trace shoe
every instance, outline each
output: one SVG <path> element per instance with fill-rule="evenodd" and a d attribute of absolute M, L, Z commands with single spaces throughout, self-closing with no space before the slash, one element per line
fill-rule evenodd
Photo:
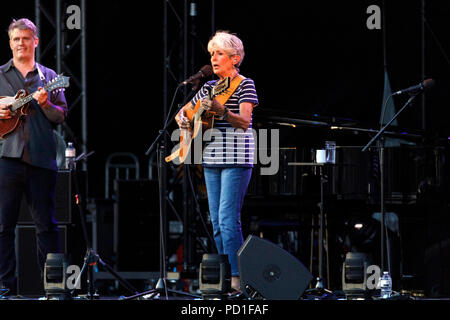
<path fill-rule="evenodd" d="M 231 289 L 235 291 L 241 291 L 240 284 L 240 278 L 236 276 L 233 276 L 231 279 Z"/>
<path fill-rule="evenodd" d="M 228 294 L 227 300 L 243 300 L 247 299 L 243 293 L 242 291 L 235 291 Z"/>
<path fill-rule="evenodd" d="M 237 290 L 233 288 L 232 287 L 229 293 L 228 291 L 228 294 L 229 296 L 234 295 L 240 294 L 243 292 L 239 289 L 240 290 Z"/>

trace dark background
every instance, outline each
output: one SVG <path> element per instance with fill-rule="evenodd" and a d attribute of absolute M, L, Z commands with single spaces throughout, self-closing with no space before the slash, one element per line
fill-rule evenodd
<path fill-rule="evenodd" d="M 186 1 L 196 3 L 197 17 L 188 17 L 188 70 L 183 70 L 183 35 L 184 1 L 168 1 L 168 80 L 167 101 L 171 101 L 177 84 L 209 62 L 206 45 L 215 28 L 234 32 L 243 40 L 246 54 L 240 73 L 254 79 L 261 104 L 255 111 L 256 118 L 260 110 L 294 111 L 301 114 L 348 118 L 356 121 L 362 127 L 376 126 L 380 116 L 384 85 L 383 62 L 383 39 L 381 30 L 368 30 L 366 8 L 374 3 L 382 8 L 382 1 L 362 1 L 340 2 L 326 1 L 297 3 L 285 1 L 276 4 L 271 3 L 244 1 L 235 7 L 226 1 L 216 1 L 213 20 L 211 1 Z M 162 126 L 163 112 L 163 1 L 153 1 L 146 5 L 138 1 L 88 1 L 87 7 L 87 85 L 88 151 L 95 151 L 88 164 L 90 197 L 102 196 L 104 188 L 104 166 L 107 156 L 113 152 L 132 152 L 139 157 L 143 177 L 147 176 L 148 157 L 144 155 Z M 392 90 L 396 91 L 419 83 L 421 63 L 420 16 L 420 1 L 386 1 L 386 59 Z M 425 15 L 428 25 L 425 31 L 425 78 L 433 78 L 437 81 L 434 90 L 426 96 L 426 129 L 432 134 L 447 136 L 448 130 L 449 64 L 445 57 L 449 49 L 446 24 L 450 5 L 443 2 L 427 1 Z M 2 42 L 0 55 L 5 62 L 11 57 L 6 30 L 12 18 L 28 17 L 34 20 L 34 1 L 25 1 L 18 5 L 11 4 L 1 12 Z M 419 106 L 420 98 L 399 117 L 399 126 L 412 129 L 421 129 L 422 118 Z M 77 139 L 81 141 L 81 107 L 79 103 L 71 109 L 67 122 Z M 41 51 L 53 35 L 54 29 L 43 19 L 41 34 Z M 79 63 L 79 44 L 65 60 L 76 75 Z M 55 67 L 54 55 L 49 53 L 42 62 L 50 67 Z M 79 89 L 73 84 L 67 91 L 68 99 L 79 94 Z M 40 1 L 50 13 L 54 15 L 54 1 Z M 406 100 L 406 96 L 399 96 L 394 99 L 397 111 Z M 179 93 L 174 100 L 176 104 L 182 103 L 189 91 Z M 65 36 L 69 39 L 76 37 L 79 31 L 65 29 Z M 63 5 L 80 4 L 77 0 Z M 299 136 L 299 140 L 308 138 Z"/>
<path fill-rule="evenodd" d="M 392 92 L 421 83 L 421 1 L 385 1 L 386 29 L 386 47 L 383 42 L 383 30 L 370 30 L 366 27 L 367 7 L 374 4 L 383 8 L 383 1 L 314 1 L 314 2 L 280 1 L 168 1 L 167 25 L 167 57 L 164 53 L 163 1 L 87 1 L 87 106 L 88 136 L 87 151 L 96 151 L 88 160 L 89 198 L 103 198 L 105 189 L 105 159 L 113 152 L 130 152 L 139 157 L 142 178 L 147 178 L 149 158 L 145 153 L 155 139 L 165 120 L 163 108 L 165 98 L 169 104 L 173 99 L 175 106 L 184 102 L 192 93 L 189 85 L 174 97 L 176 86 L 210 61 L 206 50 L 207 42 L 217 29 L 235 32 L 243 40 L 246 54 L 241 69 L 241 74 L 254 79 L 260 105 L 254 110 L 255 124 L 262 114 L 282 114 L 299 119 L 333 119 L 342 124 L 343 119 L 357 128 L 378 128 L 384 88 L 384 48 Z M 427 137 L 426 142 L 446 147 L 449 134 L 450 65 L 447 53 L 450 51 L 448 37 L 449 2 L 426 1 L 425 16 L 425 77 L 436 79 L 436 86 L 426 94 L 418 97 L 398 118 L 398 126 L 408 131 L 416 131 Z M 281 127 L 280 147 L 309 146 L 332 136 L 339 145 L 351 145 L 356 142 L 347 135 L 338 136 L 323 130 Z M 6 30 L 12 18 L 28 17 L 34 21 L 34 1 L 22 1 L 20 4 L 5 4 L 0 12 L 0 59 L 5 62 L 11 57 Z M 405 256 L 418 257 L 414 267 L 423 263 L 423 255 L 416 254 L 425 244 L 418 235 L 426 234 L 418 226 L 422 221 L 405 230 L 409 233 L 404 240 Z M 73 133 L 66 141 L 74 141 L 79 154 L 81 151 L 81 103 L 72 105 L 66 123 Z M 266 204 L 257 199 L 252 208 L 262 217 L 262 213 L 277 215 L 293 208 L 284 209 L 277 202 L 274 207 L 263 207 Z M 66 58 L 66 63 L 78 77 L 80 67 L 80 47 L 78 43 Z M 337 202 L 335 212 L 353 212 L 360 218 L 364 210 L 371 213 L 379 209 L 378 204 L 368 211 L 365 204 L 350 210 L 346 202 Z M 48 45 L 54 35 L 54 29 L 48 21 L 43 20 L 40 39 L 41 50 Z M 66 93 L 69 102 L 74 101 L 81 91 L 73 80 Z M 52 68 L 56 67 L 54 49 L 50 49 L 41 63 Z M 399 168 L 389 171 L 390 179 L 403 180 L 409 166 L 403 166 L 403 176 L 397 175 Z M 425 212 L 440 211 L 425 206 L 413 208 L 423 220 Z M 70 43 L 81 31 L 64 29 L 64 35 Z M 55 1 L 40 1 L 52 16 L 55 10 Z M 393 98 L 397 110 L 406 102 L 407 96 L 403 95 Z M 293 205 L 295 212 L 309 213 L 306 203 Z M 364 145 L 371 137 L 363 134 L 358 136 L 357 143 Z M 197 16 L 191 17 L 188 9 L 191 3 L 196 3 Z M 419 107 L 422 97 L 426 102 L 425 120 Z M 167 92 L 163 90 L 164 67 L 167 66 Z M 306 230 L 301 237 L 308 237 L 310 220 L 301 226 Z M 249 204 L 249 214 L 243 214 L 248 221 L 254 217 Z M 79 5 L 79 1 L 65 1 L 63 7 L 73 4 Z M 448 216 L 448 206 L 445 200 L 443 213 Z M 184 52 L 184 36 L 187 35 L 188 46 Z M 183 19 L 188 19 L 187 30 L 184 30 Z M 339 215 L 330 216 L 341 223 Z M 252 221 L 242 223 L 249 229 Z M 399 208 L 409 214 L 409 207 Z M 342 255 L 334 260 L 342 263 Z M 401 168 L 405 162 L 395 162 Z M 374 241 L 375 252 L 379 241 Z M 437 233 L 431 228 L 429 234 Z"/>

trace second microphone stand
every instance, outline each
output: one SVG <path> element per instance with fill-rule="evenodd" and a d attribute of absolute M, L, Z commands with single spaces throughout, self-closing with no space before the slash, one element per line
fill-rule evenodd
<path fill-rule="evenodd" d="M 94 267 L 98 262 L 110 273 L 129 291 L 133 293 L 137 293 L 137 291 L 129 282 L 124 279 L 110 266 L 101 259 L 98 253 L 95 252 L 92 247 L 88 236 L 85 215 L 83 204 L 83 200 L 80 193 L 76 169 L 70 169 L 71 174 L 74 181 L 75 193 L 75 201 L 79 210 L 81 226 L 86 247 L 86 252 L 83 265 L 79 274 L 75 282 L 74 288 L 71 292 L 72 296 L 80 281 L 82 275 L 87 269 L 88 287 L 87 298 L 91 300 L 98 298 L 98 296 L 95 292 L 94 283 Z M 93 151 L 87 154 L 83 153 L 71 162 L 74 164 L 79 161 L 84 160 L 93 153 Z M 74 168 L 74 165 L 69 166 Z"/>
<path fill-rule="evenodd" d="M 172 292 L 184 295 L 198 297 L 197 295 L 193 295 L 180 291 L 167 289 L 166 282 L 166 249 L 165 230 L 166 228 L 165 223 L 167 214 L 166 211 L 166 178 L 165 158 L 167 142 L 168 128 L 174 121 L 174 117 L 170 117 L 170 111 L 169 111 L 163 127 L 151 145 L 146 151 L 145 155 L 151 155 L 156 147 L 157 157 L 158 178 L 159 186 L 160 216 L 160 276 L 154 289 L 149 290 L 141 293 L 137 293 L 132 296 L 125 297 L 124 300 L 129 300 L 138 298 L 142 296 L 149 296 L 149 300 L 160 294 L 165 294 L 166 299 L 168 299 L 168 292 Z M 171 105 L 172 108 L 176 95 L 179 89 L 186 84 L 182 83 L 177 86 Z M 184 104 L 184 103 L 177 108 L 176 113 L 180 111 Z"/>
<path fill-rule="evenodd" d="M 414 99 L 418 94 L 413 94 L 408 100 L 405 104 L 392 118 L 387 124 L 382 127 L 379 131 L 367 144 L 362 150 L 363 153 L 371 146 L 374 141 L 377 141 L 379 152 L 380 178 L 380 200 L 381 222 L 380 220 L 381 228 L 381 261 L 380 259 L 381 267 L 381 272 L 385 271 L 384 258 L 385 236 L 385 211 L 384 188 L 384 142 L 381 136 L 384 132 L 400 114 Z M 388 250 L 387 258 L 388 260 L 388 270 L 390 274 L 390 255 Z"/>

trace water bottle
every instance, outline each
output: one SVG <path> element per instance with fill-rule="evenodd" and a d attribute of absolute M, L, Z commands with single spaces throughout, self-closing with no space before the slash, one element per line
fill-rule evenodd
<path fill-rule="evenodd" d="M 335 164 L 336 160 L 336 142 L 334 141 L 325 141 L 326 158 L 326 162 L 328 163 Z"/>
<path fill-rule="evenodd" d="M 74 170 L 76 166 L 75 159 L 76 155 L 76 151 L 74 147 L 72 142 L 68 142 L 68 144 L 65 150 L 65 169 L 70 170 Z"/>
<path fill-rule="evenodd" d="M 381 288 L 380 296 L 384 299 L 390 298 L 390 297 L 392 293 L 392 280 L 390 276 L 388 271 L 384 271 L 382 276 L 380 279 L 380 290 Z"/>

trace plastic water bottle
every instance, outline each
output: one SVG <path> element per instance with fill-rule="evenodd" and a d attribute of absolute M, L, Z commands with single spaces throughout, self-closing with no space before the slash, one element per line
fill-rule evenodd
<path fill-rule="evenodd" d="M 74 170 L 76 167 L 75 159 L 76 155 L 76 151 L 74 147 L 72 142 L 68 142 L 68 144 L 65 150 L 65 169 L 70 170 Z"/>
<path fill-rule="evenodd" d="M 380 290 L 381 288 L 380 296 L 384 299 L 390 298 L 392 293 L 392 280 L 390 276 L 388 271 L 384 271 L 382 276 L 380 279 Z"/>
<path fill-rule="evenodd" d="M 326 162 L 328 163 L 335 164 L 336 160 L 336 142 L 334 141 L 325 141 L 326 158 Z"/>

